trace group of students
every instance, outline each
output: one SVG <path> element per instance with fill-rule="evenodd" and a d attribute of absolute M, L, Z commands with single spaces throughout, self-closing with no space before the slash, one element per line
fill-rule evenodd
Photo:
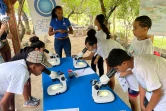
<path fill-rule="evenodd" d="M 152 27 L 152 23 L 151 19 L 147 16 L 141 16 L 137 17 L 133 23 L 133 30 L 134 38 L 128 50 L 127 50 L 117 42 L 115 40 L 111 39 L 111 35 L 108 29 L 104 23 L 105 19 L 104 15 L 100 14 L 96 16 L 94 23 L 97 27 L 97 31 L 91 29 L 87 32 L 87 36 L 85 40 L 85 45 L 87 49 L 91 52 L 89 56 L 80 58 L 86 60 L 91 60 L 91 66 L 94 71 L 96 71 L 96 65 L 98 66 L 99 72 L 99 76 L 102 76 L 104 73 L 104 67 L 103 62 L 105 61 L 107 65 L 107 73 L 111 68 L 115 68 L 119 72 L 121 77 L 125 77 L 127 81 L 129 86 L 128 91 L 129 100 L 131 107 L 132 111 L 139 111 L 138 98 L 139 93 L 140 95 L 140 105 L 142 111 L 151 111 L 153 110 L 158 111 L 162 111 L 166 110 L 165 106 L 162 105 L 165 101 L 164 91 L 162 87 L 163 87 L 165 77 L 166 74 L 161 77 L 157 76 L 157 70 L 153 70 L 153 73 L 148 73 L 152 71 L 150 67 L 159 68 L 165 66 L 159 66 L 156 64 L 149 66 L 145 63 L 144 65 L 140 64 L 141 68 L 138 70 L 139 64 L 134 62 L 132 67 L 128 64 L 133 58 L 143 54 L 147 54 L 146 56 L 150 58 L 158 58 L 165 62 L 165 60 L 160 58 L 153 55 L 154 51 L 153 45 L 151 40 L 148 35 L 148 30 Z M 66 50 L 67 43 L 69 48 L 71 52 L 71 45 L 70 40 L 68 37 L 68 32 L 72 33 L 72 28 L 70 23 L 68 19 L 63 17 L 63 11 L 62 7 L 58 6 L 52 11 L 53 15 L 50 24 L 49 34 L 55 37 L 55 50 L 58 54 L 62 55 L 62 49 L 64 48 L 67 57 L 70 54 Z M 150 91 L 152 94 L 151 98 L 148 104 L 144 105 L 144 100 L 146 100 L 145 93 L 146 91 Z M 110 80 L 109 85 L 113 90 L 115 86 L 115 80 L 114 76 Z M 158 92 L 155 96 L 155 94 L 157 89 L 161 89 L 163 90 L 162 94 Z M 117 51 L 117 55 L 113 55 L 112 52 Z M 125 59 L 125 54 L 127 54 L 129 58 Z M 152 63 L 152 59 L 148 60 Z M 124 54 L 118 54 L 119 53 L 126 53 Z M 153 84 L 155 88 L 152 88 Z"/>
<path fill-rule="evenodd" d="M 106 62 L 107 66 L 107 72 L 112 68 L 113 68 L 119 72 L 121 77 L 125 77 L 127 82 L 129 86 L 128 90 L 129 100 L 131 107 L 132 111 L 138 111 L 139 109 L 138 100 L 138 96 L 140 93 L 140 103 L 141 111 L 166 111 L 166 105 L 165 107 L 166 99 L 166 70 L 165 68 L 166 60 L 163 58 L 153 55 L 154 51 L 153 45 L 151 40 L 148 35 L 148 30 L 152 27 L 152 23 L 151 19 L 147 16 L 140 16 L 135 19 L 135 20 L 133 24 L 133 33 L 135 37 L 132 42 L 128 50 L 124 48 L 117 42 L 110 38 L 106 38 L 107 34 L 101 27 L 98 27 L 98 30 L 95 35 L 93 29 L 89 30 L 88 35 L 85 40 L 85 45 L 87 49 L 93 53 L 96 53 L 97 56 L 95 60 L 95 63 L 100 63 L 98 58 L 102 57 Z M 144 104 L 144 102 L 147 98 L 145 96 L 147 91 L 151 93 L 151 97 L 148 104 Z M 114 89 L 115 85 L 115 80 L 113 76 L 110 80 L 110 84 L 109 84 L 112 89 Z M 99 14 L 96 18 L 95 23 L 96 21 L 98 16 L 103 16 Z M 106 35 L 104 36 L 98 36 L 99 34 L 102 35 Z M 85 57 L 81 58 L 84 59 L 88 59 Z"/>
<path fill-rule="evenodd" d="M 45 45 L 44 42 L 40 41 L 38 37 L 34 36 L 30 38 L 31 45 L 20 50 L 20 52 L 12 57 L 9 61 L 10 62 L 7 62 L 0 64 L 0 110 L 4 111 L 8 111 L 10 106 L 10 110 L 13 111 L 15 110 L 14 94 L 23 94 L 24 100 L 23 106 L 26 107 L 35 107 L 39 105 L 40 101 L 40 99 L 38 99 L 32 96 L 31 93 L 31 82 L 30 77 L 31 73 L 35 75 L 36 76 L 40 75 L 44 68 L 47 67 L 51 67 L 51 64 L 48 63 L 45 55 L 44 54 Z"/>
<path fill-rule="evenodd" d="M 166 73 L 165 64 L 166 66 L 166 60 L 160 57 L 153 55 L 154 50 L 151 39 L 148 36 L 148 31 L 151 27 L 152 23 L 151 19 L 147 16 L 140 16 L 136 18 L 133 24 L 133 33 L 135 37 L 132 42 L 130 48 L 127 50 L 117 42 L 111 38 L 111 35 L 108 29 L 104 23 L 105 19 L 104 15 L 100 14 L 95 17 L 95 25 L 97 26 L 98 30 L 91 29 L 89 30 L 85 39 L 85 47 L 91 52 L 89 56 L 80 58 L 86 60 L 92 60 L 91 65 L 93 70 L 96 71 L 96 64 L 98 65 L 99 71 L 99 76 L 102 76 L 104 73 L 104 67 L 103 62 L 105 61 L 107 65 L 107 73 L 112 67 L 119 72 L 121 77 L 125 77 L 129 85 L 128 91 L 129 99 L 132 111 L 139 111 L 138 99 L 138 95 L 140 94 L 140 103 L 141 111 L 166 111 Z M 8 62 L 0 64 L 0 110 L 5 111 L 14 110 L 14 94 L 23 94 L 25 102 L 22 106 L 29 107 L 33 107 L 37 106 L 40 102 L 40 100 L 32 96 L 31 95 L 31 86 L 30 75 L 31 73 L 37 76 L 41 74 L 41 73 L 45 67 L 51 67 L 46 58 L 44 54 L 45 44 L 35 36 L 30 39 L 31 45 L 23 49 L 17 54 Z M 67 57 L 71 55 L 71 45 L 68 33 L 72 34 L 73 32 L 69 19 L 63 17 L 63 12 L 62 7 L 56 6 L 52 12 L 52 17 L 49 30 L 49 35 L 54 35 L 55 40 L 54 43 L 54 47 L 57 54 L 62 58 L 62 49 L 64 49 Z M 148 104 L 145 106 L 144 102 L 145 94 L 148 90 L 152 94 Z M 115 86 L 115 80 L 114 76 L 110 80 L 109 85 L 113 90 Z"/>

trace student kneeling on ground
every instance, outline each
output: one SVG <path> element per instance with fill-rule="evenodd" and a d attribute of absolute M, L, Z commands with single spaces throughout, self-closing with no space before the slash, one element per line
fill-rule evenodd
<path fill-rule="evenodd" d="M 132 57 L 129 56 L 124 50 L 118 49 L 113 49 L 110 53 L 108 57 L 108 64 L 110 67 L 114 67 L 118 72 L 124 72 L 129 68 L 133 69 L 131 70 L 139 83 L 140 93 L 140 101 L 141 111 L 153 111 L 151 110 L 158 111 L 166 111 L 166 67 L 166 59 L 149 54 L 143 54 L 138 56 Z M 144 104 L 144 100 L 146 91 L 152 92 L 152 95 L 149 102 L 145 108 Z"/>
<path fill-rule="evenodd" d="M 45 55 L 44 54 L 44 53 L 37 51 L 33 51 L 29 53 L 27 58 L 26 61 L 24 59 L 16 61 L 4 63 L 0 64 L 0 109 L 3 111 L 8 111 L 11 105 L 12 106 L 14 107 L 14 103 L 13 105 L 12 100 L 14 98 L 14 94 L 21 94 L 23 93 L 24 85 L 29 78 L 30 75 L 29 74 L 31 73 L 35 75 L 36 76 L 40 75 L 45 67 L 51 67 L 51 64 L 48 63 Z M 13 108 L 12 110 L 14 110 Z"/>

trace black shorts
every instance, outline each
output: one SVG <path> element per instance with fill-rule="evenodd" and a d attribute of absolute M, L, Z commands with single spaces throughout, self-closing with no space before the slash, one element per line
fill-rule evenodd
<path fill-rule="evenodd" d="M 128 87 L 128 92 L 129 96 L 133 97 L 137 97 L 139 95 L 139 91 L 135 91 L 129 88 Z"/>

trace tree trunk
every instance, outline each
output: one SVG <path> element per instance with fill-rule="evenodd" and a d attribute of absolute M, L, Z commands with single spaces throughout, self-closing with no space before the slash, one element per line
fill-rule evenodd
<path fill-rule="evenodd" d="M 19 28 L 19 34 L 20 42 L 21 42 L 24 36 L 25 32 L 25 28 L 23 24 L 21 18 L 20 20 L 20 24 L 18 28 Z M 19 4 L 18 11 L 18 17 L 20 17 L 19 12 L 21 8 L 22 0 L 18 0 Z M 22 16 L 22 13 L 21 14 Z"/>
<path fill-rule="evenodd" d="M 68 16 L 68 20 L 73 13 L 74 15 L 74 10 L 72 10 Z"/>
<path fill-rule="evenodd" d="M 103 14 L 105 17 L 105 24 L 109 29 L 110 31 L 110 25 L 109 27 L 108 20 L 109 18 L 116 8 L 117 6 L 116 5 L 109 8 L 111 9 L 109 11 L 107 16 L 106 12 L 106 8 L 105 8 L 103 0 L 99 0 L 101 8 L 101 10 Z"/>
<path fill-rule="evenodd" d="M 115 10 L 117 6 L 114 6 L 110 7 L 110 9 L 108 15 L 106 16 L 105 23 L 109 29 L 110 31 L 110 26 L 107 25 L 109 25 L 108 22 L 109 18 Z"/>
<path fill-rule="evenodd" d="M 104 16 L 106 17 L 106 11 L 103 0 L 99 0 L 101 8 L 101 10 Z"/>
<path fill-rule="evenodd" d="M 23 21 L 20 21 L 19 34 L 20 41 L 22 41 L 23 38 L 25 34 L 25 28 L 22 22 Z"/>
<path fill-rule="evenodd" d="M 68 20 L 69 18 L 72 14 L 81 14 L 83 13 L 83 11 L 79 13 L 80 12 L 74 11 L 76 7 L 75 6 L 69 14 L 68 16 Z M 80 6 L 76 8 L 82 9 L 82 6 L 83 2 L 86 2 L 83 0 L 80 2 Z M 77 16 L 78 16 L 79 15 L 77 15 Z"/>
<path fill-rule="evenodd" d="M 23 9 L 21 14 L 23 19 L 23 20 L 25 24 L 26 34 L 30 35 L 31 33 L 30 27 L 29 24 L 29 20 L 26 13 L 25 13 Z"/>
<path fill-rule="evenodd" d="M 35 31 L 33 27 L 33 31 L 32 34 L 35 34 Z"/>
<path fill-rule="evenodd" d="M 93 21 L 93 15 L 90 15 L 90 25 L 94 26 L 93 25 L 94 22 Z"/>
<path fill-rule="evenodd" d="M 115 34 L 115 28 L 116 22 L 115 21 L 116 17 L 116 13 L 114 11 L 113 18 L 113 34 Z"/>

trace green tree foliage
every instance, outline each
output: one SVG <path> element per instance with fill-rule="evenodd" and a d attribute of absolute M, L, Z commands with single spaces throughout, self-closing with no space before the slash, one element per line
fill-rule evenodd
<path fill-rule="evenodd" d="M 64 10 L 65 14 L 63 14 L 69 18 L 72 14 L 82 14 L 84 12 L 85 8 L 85 3 L 84 5 L 85 0 L 62 0 L 63 4 L 63 7 L 65 7 Z"/>
<path fill-rule="evenodd" d="M 23 8 L 24 12 L 28 15 L 29 18 L 30 16 L 30 11 L 28 5 L 27 0 L 25 0 Z M 16 2 L 14 6 L 16 14 L 17 13 L 18 13 L 19 2 Z"/>
<path fill-rule="evenodd" d="M 109 20 L 113 19 L 114 29 L 115 31 L 113 32 L 116 32 L 115 27 L 116 27 L 114 18 L 115 19 L 119 19 L 123 21 L 122 25 L 125 27 L 123 27 L 124 29 L 122 30 L 125 30 L 124 34 L 126 38 L 128 36 L 131 30 L 131 26 L 134 19 L 138 14 L 139 12 L 139 5 L 140 0 L 62 0 L 64 5 L 63 5 L 64 10 L 64 14 L 69 15 L 73 18 L 76 18 L 73 20 L 81 20 L 82 22 L 82 18 L 89 18 L 88 22 L 89 24 L 93 24 L 94 18 L 97 14 L 103 13 L 105 15 L 106 19 L 105 23 L 106 23 L 107 26 L 109 26 L 108 23 Z M 70 13 L 73 12 L 72 14 Z M 114 12 L 114 16 L 113 14 Z M 79 14 L 81 15 L 78 15 Z"/>
<path fill-rule="evenodd" d="M 30 17 L 30 13 L 27 1 L 25 0 L 24 3 L 24 5 L 23 2 L 23 0 L 17 0 L 17 1 L 14 6 L 18 22 L 19 28 L 18 26 L 19 30 L 19 37 L 21 42 L 23 38 L 25 33 L 28 34 L 32 33 L 31 32 L 30 28 L 29 21 L 28 17 Z M 20 12 L 19 10 L 21 9 L 21 6 L 23 4 L 23 9 L 22 8 L 21 14 L 20 16 Z M 20 17 L 20 20 L 19 18 Z"/>
<path fill-rule="evenodd" d="M 99 1 L 101 8 L 102 13 L 105 15 L 106 19 L 105 23 L 106 21 L 106 24 L 108 24 L 108 20 L 109 18 L 115 10 L 115 9 L 121 5 L 122 5 L 129 0 L 99 0 Z"/>
<path fill-rule="evenodd" d="M 123 5 L 120 5 L 117 10 L 117 18 L 122 19 L 124 19 L 138 16 L 139 12 L 140 2 L 140 0 L 128 0 L 128 1 L 123 3 Z"/>
<path fill-rule="evenodd" d="M 122 33 L 121 31 L 122 38 L 126 43 L 128 40 L 128 36 L 129 38 L 132 28 L 132 24 L 134 20 L 138 15 L 139 14 L 140 0 L 129 0 L 126 2 L 122 4 L 124 5 L 120 5 L 117 9 L 116 13 L 116 17 L 123 23 L 120 24 L 123 24 L 124 29 Z"/>
<path fill-rule="evenodd" d="M 77 21 L 77 24 L 81 24 L 84 23 L 84 25 L 91 24 L 93 24 L 94 16 L 95 16 L 100 13 L 101 13 L 100 6 L 99 2 L 95 0 L 62 0 L 63 4 L 64 16 L 70 18 L 70 20 Z"/>

